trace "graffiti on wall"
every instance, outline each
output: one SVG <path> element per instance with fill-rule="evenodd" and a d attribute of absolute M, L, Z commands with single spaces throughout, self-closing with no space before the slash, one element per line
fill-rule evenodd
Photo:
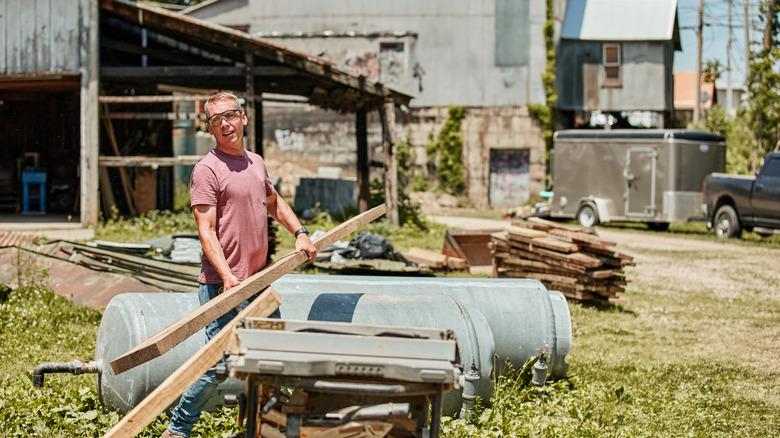
<path fill-rule="evenodd" d="M 521 205 L 530 198 L 530 153 L 529 149 L 509 150 L 490 149 L 489 190 L 489 205 L 494 206 L 517 206 Z"/>
<path fill-rule="evenodd" d="M 369 80 L 377 80 L 379 73 L 379 61 L 375 52 L 365 52 L 362 54 L 356 54 L 348 52 L 345 64 L 347 71 L 353 74 L 364 77 Z"/>
<path fill-rule="evenodd" d="M 294 150 L 303 152 L 304 148 L 304 134 L 286 130 L 276 129 L 274 132 L 276 140 L 281 151 L 287 151 Z"/>

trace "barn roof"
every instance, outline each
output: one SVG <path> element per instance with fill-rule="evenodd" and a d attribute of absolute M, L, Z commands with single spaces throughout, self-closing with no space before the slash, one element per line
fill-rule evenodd
<path fill-rule="evenodd" d="M 408 105 L 411 97 L 343 70 L 329 61 L 285 47 L 240 31 L 139 3 L 132 3 L 121 0 L 100 0 L 101 18 L 101 78 L 103 82 L 122 84 L 144 84 L 155 83 L 206 89 L 223 89 L 240 90 L 245 87 L 248 62 L 253 64 L 256 94 L 269 93 L 303 96 L 313 105 L 345 112 L 377 109 L 388 95 L 398 105 Z"/>
<path fill-rule="evenodd" d="M 676 49 L 680 50 L 680 42 L 677 12 L 677 0 L 569 0 L 561 32 L 561 39 L 604 41 L 675 41 Z"/>

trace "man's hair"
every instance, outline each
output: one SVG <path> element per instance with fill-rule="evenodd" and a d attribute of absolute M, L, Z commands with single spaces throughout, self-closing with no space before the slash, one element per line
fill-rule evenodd
<path fill-rule="evenodd" d="M 209 112 L 209 105 L 212 103 L 221 101 L 228 100 L 232 101 L 236 109 L 243 112 L 240 102 L 237 96 L 230 92 L 224 91 L 220 91 L 210 96 L 207 100 L 204 105 L 204 109 L 206 114 L 207 119 L 212 115 Z"/>

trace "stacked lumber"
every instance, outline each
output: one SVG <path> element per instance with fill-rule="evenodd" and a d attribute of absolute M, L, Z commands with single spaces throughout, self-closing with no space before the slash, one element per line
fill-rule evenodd
<path fill-rule="evenodd" d="M 447 255 L 448 254 L 438 253 L 420 248 L 412 247 L 409 251 L 403 254 L 404 257 L 415 263 L 422 268 L 437 270 L 463 270 L 467 269 L 467 263 L 465 259 Z"/>
<path fill-rule="evenodd" d="M 606 241 L 581 228 L 568 226 L 538 218 L 531 218 L 527 221 L 516 221 L 503 232 L 492 233 L 492 244 L 494 275 L 498 277 L 529 278 L 539 280 L 549 289 L 561 291 L 567 298 L 578 300 L 593 300 L 614 303 L 623 302 L 617 294 L 624 291 L 627 281 L 623 268 L 634 265 L 633 257 L 619 252 L 615 248 L 616 242 Z"/>

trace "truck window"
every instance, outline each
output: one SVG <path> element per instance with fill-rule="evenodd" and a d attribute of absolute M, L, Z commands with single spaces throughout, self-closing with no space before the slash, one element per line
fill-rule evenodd
<path fill-rule="evenodd" d="M 766 164 L 760 177 L 780 178 L 780 159 L 769 159 Z"/>

